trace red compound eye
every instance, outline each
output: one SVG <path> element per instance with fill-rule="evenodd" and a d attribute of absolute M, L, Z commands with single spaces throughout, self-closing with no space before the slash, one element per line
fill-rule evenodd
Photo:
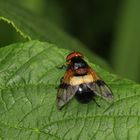
<path fill-rule="evenodd" d="M 69 54 L 66 58 L 67 62 L 68 61 L 75 57 L 82 57 L 83 59 L 83 55 L 81 53 L 77 52 L 73 52 Z"/>

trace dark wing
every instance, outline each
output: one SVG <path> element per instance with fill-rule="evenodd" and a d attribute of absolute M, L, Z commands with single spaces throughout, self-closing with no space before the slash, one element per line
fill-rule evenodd
<path fill-rule="evenodd" d="M 97 80 L 97 81 L 90 83 L 87 85 L 96 95 L 101 97 L 107 100 L 108 101 L 112 101 L 113 99 L 113 95 L 111 90 L 106 84 L 103 80 Z"/>
<path fill-rule="evenodd" d="M 111 90 L 103 80 L 101 80 L 101 79 L 92 68 L 89 68 L 88 74 L 91 74 L 93 78 L 93 82 L 87 84 L 87 85 L 96 95 L 101 97 L 108 101 L 112 101 L 113 99 L 113 95 Z"/>
<path fill-rule="evenodd" d="M 69 71 L 67 71 L 64 76 L 64 77 L 61 81 L 60 85 L 58 89 L 57 96 L 57 105 L 58 109 L 62 109 L 62 107 L 72 99 L 78 89 L 78 86 L 73 86 L 69 84 L 70 82 L 70 80 L 73 75 L 73 73 Z"/>
<path fill-rule="evenodd" d="M 73 86 L 62 83 L 59 87 L 57 94 L 57 105 L 58 109 L 62 109 L 62 107 L 72 99 L 76 92 L 78 88 L 77 86 Z"/>

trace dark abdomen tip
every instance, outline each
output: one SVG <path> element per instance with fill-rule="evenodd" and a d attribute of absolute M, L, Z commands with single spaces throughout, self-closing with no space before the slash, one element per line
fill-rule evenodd
<path fill-rule="evenodd" d="M 95 95 L 92 90 L 89 89 L 86 85 L 82 84 L 80 85 L 79 86 L 79 87 L 76 93 L 75 94 L 76 99 L 81 103 L 85 104 L 90 102 L 94 97 Z"/>

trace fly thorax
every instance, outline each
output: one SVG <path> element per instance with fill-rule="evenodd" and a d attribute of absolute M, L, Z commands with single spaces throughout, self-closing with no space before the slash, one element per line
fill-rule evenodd
<path fill-rule="evenodd" d="M 86 62 L 82 59 L 78 57 L 76 57 L 72 59 L 72 68 L 76 76 L 77 75 L 78 76 L 79 75 L 83 75 L 87 74 L 87 68 L 88 66 Z"/>
<path fill-rule="evenodd" d="M 87 74 L 87 69 L 85 68 L 77 68 L 79 69 L 75 69 L 75 74 L 73 75 L 78 76 L 82 76 Z"/>

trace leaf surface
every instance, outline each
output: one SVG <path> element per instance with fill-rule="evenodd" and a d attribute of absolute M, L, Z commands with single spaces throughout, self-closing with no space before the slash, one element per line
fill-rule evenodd
<path fill-rule="evenodd" d="M 124 140 L 131 139 L 135 140 L 140 138 L 139 131 L 140 133 L 140 123 L 139 119 L 140 113 L 140 86 L 133 82 L 116 76 L 105 71 L 105 70 L 94 64 L 89 63 L 106 82 L 112 89 L 114 96 L 114 103 L 108 103 L 104 100 L 97 97 L 97 102 L 101 105 L 100 109 L 94 102 L 85 105 L 77 102 L 75 98 L 60 111 L 56 107 L 56 98 L 57 88 L 60 79 L 66 71 L 58 69 L 59 66 L 65 63 L 65 58 L 69 51 L 67 50 L 58 48 L 54 45 L 37 41 L 30 41 L 26 43 L 17 43 L 0 49 L 0 138 L 6 140 L 27 140 L 25 139 L 34 140 L 38 139 L 43 140 L 78 140 L 76 139 L 85 140 Z"/>

